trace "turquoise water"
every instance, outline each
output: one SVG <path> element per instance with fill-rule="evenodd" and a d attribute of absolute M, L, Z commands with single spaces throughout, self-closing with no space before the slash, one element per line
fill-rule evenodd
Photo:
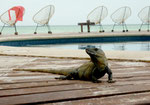
<path fill-rule="evenodd" d="M 58 25 L 56 26 L 50 26 L 52 32 L 54 33 L 58 33 L 71 32 L 80 32 L 81 28 L 80 30 L 80 26 L 76 25 Z M 19 34 L 33 34 L 35 30 L 35 27 L 37 26 L 17 26 L 17 30 Z M 14 27 L 6 26 L 3 31 L 2 34 L 14 34 Z M 140 26 L 141 25 L 128 25 L 128 30 L 131 31 L 129 30 L 134 31 L 138 31 L 138 30 Z M 47 33 L 47 27 L 43 27 L 41 26 L 39 27 L 37 32 L 40 33 Z M 113 25 L 104 25 L 103 27 L 105 31 L 106 32 L 110 32 L 112 29 Z M 98 32 L 99 30 L 99 26 L 91 26 L 91 32 Z M 116 26 L 115 29 L 115 31 L 122 31 L 122 26 Z M 143 26 L 142 28 L 143 30 L 147 30 L 147 26 Z M 88 27 L 84 26 L 84 32 L 87 32 L 87 28 Z M 0 26 L 0 31 L 2 27 L 3 26 Z"/>
<path fill-rule="evenodd" d="M 40 47 L 51 48 L 66 49 L 84 49 L 88 47 L 93 47 L 100 48 L 107 51 L 111 50 L 122 51 L 150 51 L 150 42 L 129 42 L 125 43 L 103 43 L 87 44 L 69 44 L 53 45 L 31 45 L 27 47 Z"/>

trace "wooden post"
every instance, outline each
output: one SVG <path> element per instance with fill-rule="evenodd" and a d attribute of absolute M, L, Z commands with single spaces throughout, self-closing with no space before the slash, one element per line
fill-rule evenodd
<path fill-rule="evenodd" d="M 90 20 L 87 20 L 87 27 L 89 33 L 90 31 Z"/>
<path fill-rule="evenodd" d="M 90 25 L 95 25 L 95 23 L 94 22 L 90 22 L 88 19 L 87 22 L 79 23 L 77 24 L 80 25 L 81 25 L 81 32 L 83 32 L 83 26 L 86 25 L 87 25 L 87 31 L 90 32 Z"/>
<path fill-rule="evenodd" d="M 81 24 L 81 32 L 83 32 L 83 24 Z"/>

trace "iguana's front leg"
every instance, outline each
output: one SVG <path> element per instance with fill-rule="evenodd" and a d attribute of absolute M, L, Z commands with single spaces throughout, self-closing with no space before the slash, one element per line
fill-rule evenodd
<path fill-rule="evenodd" d="M 110 67 L 106 66 L 105 70 L 106 68 L 106 72 L 108 75 L 108 81 L 106 82 L 111 83 L 117 82 L 113 80 L 112 79 L 112 73 L 111 69 L 108 68 Z"/>

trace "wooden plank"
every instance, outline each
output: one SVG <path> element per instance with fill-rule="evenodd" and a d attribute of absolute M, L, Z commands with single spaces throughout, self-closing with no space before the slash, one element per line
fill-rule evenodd
<path fill-rule="evenodd" d="M 55 80 L 54 78 L 44 79 L 39 80 L 41 79 L 36 79 L 36 75 L 35 77 L 34 75 L 35 78 L 31 79 L 33 80 L 28 80 L 28 79 L 16 82 L 10 82 L 0 83 L 0 88 L 3 89 L 7 89 L 13 87 L 11 88 L 16 88 L 29 87 L 34 85 L 36 86 L 40 86 L 44 85 L 42 86 L 48 85 L 52 83 L 52 84 L 56 82 L 65 82 L 63 83 L 68 82 L 74 82 L 76 81 L 71 81 L 61 80 L 63 81 Z M 122 81 L 121 82 L 125 81 L 129 82 L 132 81 L 130 82 L 134 81 L 134 82 L 136 81 L 149 80 L 149 76 L 150 76 L 149 74 L 143 74 L 139 75 L 141 74 L 135 75 L 131 75 L 117 74 L 119 75 L 114 75 L 114 80 L 116 80 L 118 82 Z M 104 75 L 106 76 L 99 80 L 106 81 L 107 81 L 107 77 L 108 79 L 107 75 Z M 84 81 L 78 81 L 81 82 L 86 82 Z"/>
<path fill-rule="evenodd" d="M 77 100 L 88 99 L 95 98 L 108 97 L 112 96 L 125 95 L 139 93 L 143 93 L 150 92 L 150 85 L 126 85 L 128 86 L 114 87 L 97 87 L 97 89 L 93 89 L 75 90 L 61 91 L 41 93 L 39 94 L 22 95 L 17 96 L 3 97 L 0 98 L 0 104 L 6 105 L 7 104 L 22 104 L 29 103 L 27 104 L 36 103 L 46 103 L 53 102 L 70 101 Z M 81 94 L 82 93 L 84 94 Z"/>
<path fill-rule="evenodd" d="M 6 84 L 0 85 L 0 90 L 11 90 L 16 89 L 29 88 L 40 87 L 53 86 L 62 85 L 75 84 L 78 82 L 76 81 L 60 81 L 57 80 L 53 81 L 49 81 L 35 82 L 20 83 L 10 84 Z"/>
<path fill-rule="evenodd" d="M 150 99 L 149 101 L 150 93 L 150 92 L 145 92 L 147 93 L 140 93 L 132 94 L 122 95 L 114 96 L 106 97 L 98 98 L 84 99 L 80 100 L 72 101 L 61 102 L 53 103 L 55 105 L 150 105 Z M 43 105 L 51 105 L 53 104 L 51 103 L 47 103 L 45 104 Z"/>
<path fill-rule="evenodd" d="M 5 84 L 11 84 L 24 83 L 28 83 L 33 82 L 31 83 L 36 82 L 40 82 L 51 81 L 55 80 L 54 77 L 50 77 L 52 78 L 48 78 L 38 79 L 39 78 L 31 79 L 24 79 L 18 80 L 8 81 L 2 80 L 4 81 L 0 81 L 0 85 Z M 57 77 L 57 76 L 56 75 L 56 77 Z M 10 77 L 9 76 L 9 78 L 10 78 Z M 7 78 L 6 77 L 6 79 L 7 79 Z"/>
<path fill-rule="evenodd" d="M 3 90 L 20 88 L 39 87 L 53 85 L 61 84 L 70 83 L 70 84 L 73 83 L 92 83 L 89 81 L 90 82 L 83 81 L 79 81 L 81 80 L 77 81 L 73 80 L 74 81 L 68 80 L 59 80 L 51 79 L 49 80 L 42 80 L 40 81 L 36 80 L 32 81 L 18 82 L 10 83 L 12 82 L 8 83 L 1 83 L 0 86 L 0 90 Z M 131 76 L 121 75 L 121 76 L 119 75 L 118 77 L 114 77 L 114 80 L 116 80 L 116 83 L 114 84 L 122 84 L 126 85 L 126 83 L 129 84 L 133 84 L 138 83 L 138 84 L 142 82 L 144 83 L 147 82 L 145 83 L 150 83 L 149 78 L 149 76 Z M 105 78 L 99 79 L 103 82 L 101 83 L 97 83 L 100 85 L 107 85 L 107 76 L 103 77 Z M 102 84 L 104 83 L 106 82 L 106 84 Z"/>
<path fill-rule="evenodd" d="M 2 77 L 20 77 L 33 76 L 46 76 L 50 74 L 48 74 L 42 73 L 44 74 L 40 73 L 36 73 L 32 74 L 30 72 L 28 73 L 22 74 L 10 73 L 6 73 L 6 76 L 5 73 L 1 75 L 0 73 L 1 78 Z"/>
<path fill-rule="evenodd" d="M 16 89 L 0 90 L 0 97 L 6 97 L 10 96 L 25 95 L 31 94 L 35 94 L 39 93 L 37 94 L 43 93 L 54 92 L 67 91 L 71 91 L 69 90 L 73 91 L 78 90 L 93 89 L 97 87 L 92 85 L 86 84 L 77 84 L 79 83 L 74 84 L 70 83 L 66 84 L 67 83 L 63 83 L 61 84 L 57 83 L 54 85 L 43 86 L 39 87 L 39 86 L 24 88 Z"/>
<path fill-rule="evenodd" d="M 79 90 L 88 89 L 86 88 L 91 89 L 96 88 L 101 86 L 102 87 L 106 86 L 110 86 L 110 84 L 109 84 L 105 81 L 106 82 L 102 81 L 102 83 L 96 84 L 89 82 L 84 82 L 84 83 L 80 81 L 74 83 L 74 82 L 69 81 L 69 83 L 65 82 L 66 81 L 61 81 L 61 83 L 57 81 L 56 81 L 54 85 L 52 81 L 51 85 L 49 82 L 49 85 L 45 85 L 38 83 L 41 84 L 37 86 L 35 83 L 30 84 L 30 86 L 24 87 L 21 86 L 26 84 L 18 85 L 20 84 L 15 85 L 19 87 L 8 88 L 2 89 L 0 90 L 0 94 L 1 92 L 0 97 L 1 97 L 20 95 L 20 94 L 22 95 L 37 93 L 45 92 L 62 91 L 71 89 L 73 90 L 77 89 L 77 90 L 81 89 Z M 112 84 L 111 85 L 111 86 L 115 87 L 127 85 L 133 85 L 134 83 L 139 84 L 146 84 L 150 85 L 150 80 L 146 80 L 142 82 L 140 81 L 135 81 L 137 82 L 131 81 L 117 81 L 116 83 Z M 29 86 L 29 83 L 28 84 Z"/>

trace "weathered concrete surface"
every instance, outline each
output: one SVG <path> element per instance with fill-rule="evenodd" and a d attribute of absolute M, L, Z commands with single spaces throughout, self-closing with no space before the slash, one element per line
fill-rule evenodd
<path fill-rule="evenodd" d="M 14 47 L 0 46 L 0 54 L 3 55 L 13 55 L 30 56 L 35 56 L 50 57 L 67 58 L 89 58 L 89 57 L 85 52 L 84 50 L 75 50 L 63 49 L 47 48 L 43 48 L 27 47 Z M 150 55 L 149 51 L 103 51 L 105 52 L 108 59 L 126 60 L 143 61 L 150 61 Z"/>

